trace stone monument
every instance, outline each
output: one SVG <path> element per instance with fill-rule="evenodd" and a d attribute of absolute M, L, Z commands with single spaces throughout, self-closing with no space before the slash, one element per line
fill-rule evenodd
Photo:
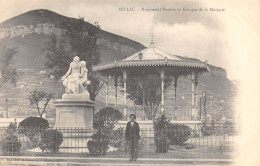
<path fill-rule="evenodd" d="M 55 123 L 54 128 L 62 128 L 66 127 L 75 128 L 92 128 L 93 122 L 93 116 L 94 102 L 89 99 L 89 94 L 86 88 L 86 86 L 90 83 L 87 78 L 88 72 L 86 66 L 86 62 L 84 61 L 79 62 L 79 57 L 76 56 L 70 64 L 69 70 L 67 72 L 62 78 L 66 91 L 66 93 L 62 95 L 62 100 L 55 100 L 56 112 L 56 119 Z"/>
<path fill-rule="evenodd" d="M 77 148 L 77 152 L 79 147 L 86 148 L 86 146 L 88 139 L 91 135 L 91 129 L 93 128 L 94 106 L 94 102 L 89 99 L 89 94 L 87 90 L 86 86 L 90 84 L 90 81 L 88 81 L 88 71 L 86 67 L 86 61 L 79 61 L 79 57 L 76 56 L 70 64 L 69 69 L 65 75 L 61 78 L 65 87 L 66 91 L 62 96 L 62 99 L 58 100 L 54 102 L 56 109 L 56 119 L 54 127 L 63 133 L 63 142 L 61 147 L 72 148 Z M 80 142 L 80 144 L 74 145 L 74 144 Z M 80 132 L 81 137 L 78 136 Z"/>

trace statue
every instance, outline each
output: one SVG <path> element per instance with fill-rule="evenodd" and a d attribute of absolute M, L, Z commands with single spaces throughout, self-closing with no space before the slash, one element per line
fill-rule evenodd
<path fill-rule="evenodd" d="M 93 128 L 93 118 L 94 103 L 91 99 L 86 87 L 90 82 L 88 79 L 88 70 L 86 67 L 86 61 L 80 61 L 79 57 L 75 56 L 70 64 L 69 68 L 65 75 L 61 78 L 66 89 L 66 93 L 63 94 L 61 100 L 55 100 L 54 103 L 56 107 L 56 119 L 55 123 L 54 128 L 74 127 L 77 128 Z M 69 141 L 77 141 L 78 139 L 77 135 L 72 135 L 74 136 L 63 138 Z M 86 139 L 82 139 L 81 144 L 77 145 L 77 147 L 81 147 L 89 141 L 87 137 Z M 65 143 L 60 146 L 65 147 L 74 148 L 74 145 L 70 146 Z M 65 131 L 60 131 L 63 132 Z"/>
<path fill-rule="evenodd" d="M 88 92 L 85 86 L 89 85 L 90 83 L 90 81 L 88 81 L 88 69 L 86 67 L 86 62 L 84 61 L 82 61 L 80 62 L 81 72 L 79 77 L 81 78 L 78 81 L 77 86 L 78 84 L 78 93 L 87 94 L 88 94 Z"/>
<path fill-rule="evenodd" d="M 69 70 L 67 72 L 62 78 L 63 82 L 63 86 L 64 84 L 66 90 L 66 94 L 87 94 L 88 96 L 88 93 L 86 89 L 86 86 L 91 82 L 89 82 L 87 77 L 88 77 L 87 73 L 88 71 L 86 67 L 86 62 L 84 61 L 79 62 L 79 57 L 77 56 L 75 56 L 73 60 L 70 64 Z"/>

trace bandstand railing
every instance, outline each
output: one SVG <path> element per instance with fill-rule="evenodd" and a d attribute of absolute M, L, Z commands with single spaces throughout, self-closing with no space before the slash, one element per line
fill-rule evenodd
<path fill-rule="evenodd" d="M 181 121 L 195 121 L 202 120 L 199 118 L 201 118 L 199 110 L 198 109 L 197 116 L 192 115 L 192 113 L 191 106 L 189 105 L 180 107 L 172 106 L 160 106 L 162 105 L 156 106 L 144 106 L 146 107 L 140 106 L 128 106 L 116 105 L 118 106 L 112 105 L 108 105 L 108 107 L 111 107 L 116 109 L 121 112 L 124 116 L 124 120 L 129 120 L 129 115 L 131 114 L 135 114 L 137 118 L 137 120 L 142 121 L 153 120 L 159 117 L 161 114 L 162 108 L 164 111 L 166 116 L 170 118 L 170 120 Z M 126 108 L 126 115 L 124 115 L 124 111 Z"/>

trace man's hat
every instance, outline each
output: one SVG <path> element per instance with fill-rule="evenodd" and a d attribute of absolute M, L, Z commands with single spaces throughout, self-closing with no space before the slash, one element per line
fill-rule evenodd
<path fill-rule="evenodd" d="M 130 119 L 132 115 L 134 118 L 135 119 L 136 119 L 136 115 L 132 114 L 130 115 Z"/>

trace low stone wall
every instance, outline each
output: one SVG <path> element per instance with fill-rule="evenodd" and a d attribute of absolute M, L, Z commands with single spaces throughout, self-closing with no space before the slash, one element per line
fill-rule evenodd
<path fill-rule="evenodd" d="M 183 124 L 189 126 L 191 129 L 196 130 L 200 130 L 202 125 L 202 122 L 200 121 L 171 121 L 171 123 L 178 124 Z M 149 120 L 145 121 L 137 121 L 139 120 L 135 121 L 140 124 L 139 125 L 140 129 L 149 129 L 147 130 L 153 129 L 153 121 Z M 125 128 L 128 121 L 118 121 L 115 125 L 115 127 L 116 129 L 121 127 Z"/>

